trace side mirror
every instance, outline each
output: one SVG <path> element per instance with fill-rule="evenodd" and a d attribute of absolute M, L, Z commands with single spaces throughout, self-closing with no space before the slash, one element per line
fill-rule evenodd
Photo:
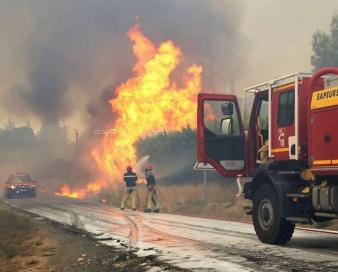
<path fill-rule="evenodd" d="M 233 103 L 231 102 L 225 102 L 227 103 L 223 103 L 221 106 L 222 111 L 223 115 L 233 115 Z"/>
<path fill-rule="evenodd" d="M 225 136 L 229 135 L 232 135 L 233 131 L 232 122 L 232 118 L 224 118 L 223 120 L 222 118 L 221 125 L 221 135 Z"/>

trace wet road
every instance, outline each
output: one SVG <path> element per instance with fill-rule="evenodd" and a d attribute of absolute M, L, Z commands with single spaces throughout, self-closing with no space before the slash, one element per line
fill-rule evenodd
<path fill-rule="evenodd" d="M 156 255 L 159 259 L 174 265 L 194 271 L 295 271 L 338 271 L 338 235 L 334 234 L 314 232 L 305 230 L 296 230 L 292 241 L 286 246 L 271 246 L 260 243 L 257 239 L 252 226 L 248 224 L 167 214 L 147 214 L 127 210 L 121 211 L 115 208 L 68 199 L 55 197 L 40 197 L 36 199 L 14 199 L 8 201 L 11 205 L 48 219 L 65 224 L 74 225 L 89 232 L 100 242 L 127 250 L 134 250 L 139 256 L 150 255 Z"/>

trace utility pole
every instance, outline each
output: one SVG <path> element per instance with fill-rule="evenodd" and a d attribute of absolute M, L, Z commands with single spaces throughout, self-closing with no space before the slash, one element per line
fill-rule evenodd
<path fill-rule="evenodd" d="M 206 204 L 208 200 L 208 196 L 207 179 L 207 171 L 214 170 L 215 170 L 212 166 L 207 163 L 203 162 L 196 162 L 193 168 L 193 170 L 198 171 L 202 171 L 203 173 L 203 200 L 204 204 Z"/>
<path fill-rule="evenodd" d="M 117 133 L 115 132 L 119 130 L 117 128 L 114 128 L 110 129 L 98 129 L 92 130 L 92 133 L 93 135 L 102 136 L 102 135 L 105 136 L 107 135 Z M 112 182 L 109 177 L 109 185 L 111 193 L 110 202 L 111 207 L 113 204 L 113 198 L 114 190 L 112 184 Z"/>
<path fill-rule="evenodd" d="M 208 196 L 207 183 L 207 170 L 203 170 L 203 190 L 204 188 L 203 198 L 204 204 L 206 204 L 208 200 Z"/>

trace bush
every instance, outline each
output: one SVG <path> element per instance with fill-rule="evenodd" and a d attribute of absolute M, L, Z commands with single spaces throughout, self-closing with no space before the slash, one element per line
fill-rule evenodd
<path fill-rule="evenodd" d="M 157 179 L 163 184 L 181 184 L 183 183 L 201 181 L 201 173 L 194 171 L 193 168 L 197 160 L 196 137 L 196 131 L 189 126 L 187 126 L 180 131 L 170 132 L 165 131 L 158 134 L 141 139 L 137 143 L 137 155 L 139 159 L 145 156 L 149 156 L 149 163 L 154 165 L 154 172 Z M 225 181 L 222 177 L 215 172 L 209 172 L 208 175 L 212 180 Z"/>

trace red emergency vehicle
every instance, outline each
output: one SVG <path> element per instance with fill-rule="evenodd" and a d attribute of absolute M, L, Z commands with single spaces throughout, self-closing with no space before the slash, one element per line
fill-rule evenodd
<path fill-rule="evenodd" d="M 11 174 L 8 179 L 5 185 L 5 197 L 7 198 L 28 197 L 36 197 L 36 181 L 32 180 L 30 176 L 26 173 L 20 172 L 16 172 L 18 173 Z"/>
<path fill-rule="evenodd" d="M 338 67 L 325 67 L 313 74 L 305 73 L 296 73 L 262 83 L 245 89 L 244 110 L 251 109 L 251 114 L 241 113 L 237 97 L 233 95 L 201 93 L 198 97 L 197 139 L 198 151 L 198 161 L 211 164 L 222 176 L 237 177 L 239 184 L 243 184 L 243 194 L 246 199 L 252 200 L 252 208 L 247 211 L 252 215 L 255 231 L 262 242 L 273 244 L 285 244 L 291 239 L 296 223 L 311 223 L 315 221 L 325 221 L 338 218 L 338 71 Z M 249 101 L 253 102 L 248 106 Z"/>

